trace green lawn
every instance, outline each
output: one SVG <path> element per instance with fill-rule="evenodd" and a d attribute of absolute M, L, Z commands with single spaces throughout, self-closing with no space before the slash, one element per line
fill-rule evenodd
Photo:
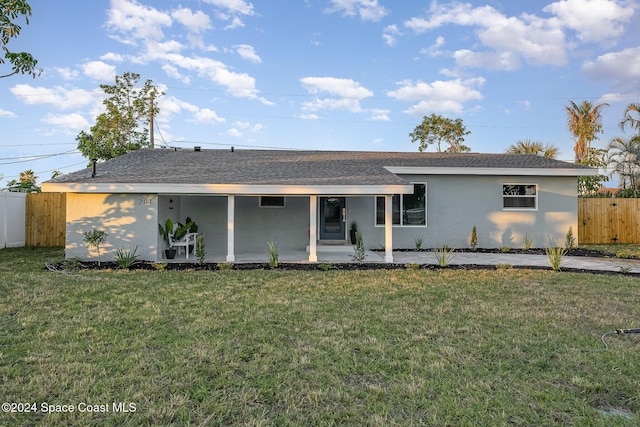
<path fill-rule="evenodd" d="M 640 245 L 636 244 L 587 244 L 583 245 L 580 245 L 580 247 L 588 249 L 595 250 L 611 254 L 613 254 L 617 257 L 622 258 L 640 258 Z"/>
<path fill-rule="evenodd" d="M 0 413 L 0 425 L 22 426 L 107 425 L 375 425 L 491 426 L 498 425 L 640 425 L 640 335 L 608 336 L 609 351 L 604 351 L 600 336 L 611 329 L 640 327 L 640 278 L 518 270 L 408 270 L 345 272 L 255 271 L 78 271 L 74 277 L 44 270 L 44 260 L 60 260 L 61 250 L 5 249 L 0 250 L 0 392 L 2 402 L 36 403 L 36 413 Z M 42 405 L 74 405 L 74 412 L 43 414 Z M 89 412 L 80 404 L 105 405 L 109 413 Z M 122 406 L 135 412 L 114 412 L 113 402 Z"/>

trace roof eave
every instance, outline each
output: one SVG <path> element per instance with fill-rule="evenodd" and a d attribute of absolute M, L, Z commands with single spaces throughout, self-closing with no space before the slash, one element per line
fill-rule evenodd
<path fill-rule="evenodd" d="M 385 166 L 385 169 L 397 175 L 477 175 L 506 176 L 565 176 L 569 177 L 586 176 L 593 176 L 598 175 L 599 170 L 590 168 L 501 168 L 479 167 L 439 167 Z"/>
<path fill-rule="evenodd" d="M 96 193 L 121 194 L 133 193 L 138 194 L 174 194 L 243 195 L 289 195 L 293 196 L 314 195 L 357 195 L 402 194 L 413 194 L 413 184 L 344 185 L 252 185 L 238 184 L 197 184 L 119 183 L 59 183 L 49 182 L 42 185 L 42 192 Z"/>

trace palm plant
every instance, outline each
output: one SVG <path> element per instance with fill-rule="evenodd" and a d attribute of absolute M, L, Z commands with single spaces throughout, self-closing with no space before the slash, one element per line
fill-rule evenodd
<path fill-rule="evenodd" d="M 635 136 L 627 139 L 620 137 L 613 138 L 609 143 L 608 164 L 611 168 L 613 173 L 617 173 L 620 176 L 622 187 L 631 190 L 635 196 L 640 189 L 640 135 Z"/>
<path fill-rule="evenodd" d="M 602 109 L 610 104 L 602 103 L 594 106 L 590 101 L 584 101 L 579 105 L 570 100 L 570 105 L 565 107 L 568 115 L 567 120 L 568 128 L 574 138 L 575 142 L 574 150 L 575 152 L 576 163 L 582 163 L 592 141 L 598 138 L 598 134 L 602 133 Z"/>
<path fill-rule="evenodd" d="M 519 140 L 515 143 L 510 145 L 505 151 L 506 153 L 515 154 L 533 154 L 552 159 L 556 158 L 559 151 L 557 147 L 552 144 L 543 144 L 542 142 L 525 139 L 523 140 Z"/>
<path fill-rule="evenodd" d="M 626 108 L 624 112 L 624 119 L 620 123 L 620 128 L 624 131 L 627 125 L 634 129 L 640 134 L 640 109 L 640 103 L 630 103 Z M 634 118 L 632 113 L 635 113 L 639 118 Z"/>

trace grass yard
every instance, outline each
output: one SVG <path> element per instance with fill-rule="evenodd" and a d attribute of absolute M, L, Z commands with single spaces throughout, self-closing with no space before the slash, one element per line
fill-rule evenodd
<path fill-rule="evenodd" d="M 582 248 L 599 251 L 616 255 L 616 257 L 621 258 L 640 258 L 640 245 L 636 244 L 581 244 L 580 247 Z"/>
<path fill-rule="evenodd" d="M 22 426 L 261 425 L 407 425 L 462 426 L 640 425 L 640 335 L 611 335 L 607 352 L 599 339 L 607 330 L 640 327 L 640 281 L 631 277 L 561 273 L 510 269 L 465 271 L 456 270 L 328 271 L 186 271 L 78 271 L 75 277 L 43 270 L 44 260 L 60 260 L 61 249 L 0 249 L 0 369 L 2 402 L 31 403 L 32 413 L 0 412 L 0 425 Z M 74 412 L 44 414 L 42 409 L 70 409 L 51 405 L 74 405 Z"/>

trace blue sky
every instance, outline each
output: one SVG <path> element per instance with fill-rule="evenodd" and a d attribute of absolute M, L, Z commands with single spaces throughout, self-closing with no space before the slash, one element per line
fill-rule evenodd
<path fill-rule="evenodd" d="M 113 84 L 115 75 L 129 71 L 151 80 L 167 93 L 159 102 L 161 112 L 156 121 L 156 145 L 213 148 L 272 148 L 392 151 L 417 151 L 408 135 L 425 115 L 434 113 L 453 118 L 461 117 L 470 133 L 465 142 L 475 152 L 500 152 L 519 139 L 533 139 L 559 146 L 561 160 L 573 160 L 572 141 L 567 129 L 565 108 L 569 100 L 611 104 L 604 111 L 604 133 L 596 145 L 604 147 L 612 137 L 623 136 L 617 125 L 627 104 L 640 101 L 640 2 L 636 0 L 479 1 L 299 0 L 250 2 L 245 0 L 29 0 L 34 15 L 8 47 L 14 51 L 26 50 L 36 56 L 43 71 L 41 77 L 16 76 L 0 79 L 0 172 L 3 184 L 27 168 L 35 171 L 41 182 L 50 178 L 52 171 L 72 172 L 88 163 L 77 151 L 75 137 L 82 130 L 89 130 L 102 108 L 101 84 Z"/>

